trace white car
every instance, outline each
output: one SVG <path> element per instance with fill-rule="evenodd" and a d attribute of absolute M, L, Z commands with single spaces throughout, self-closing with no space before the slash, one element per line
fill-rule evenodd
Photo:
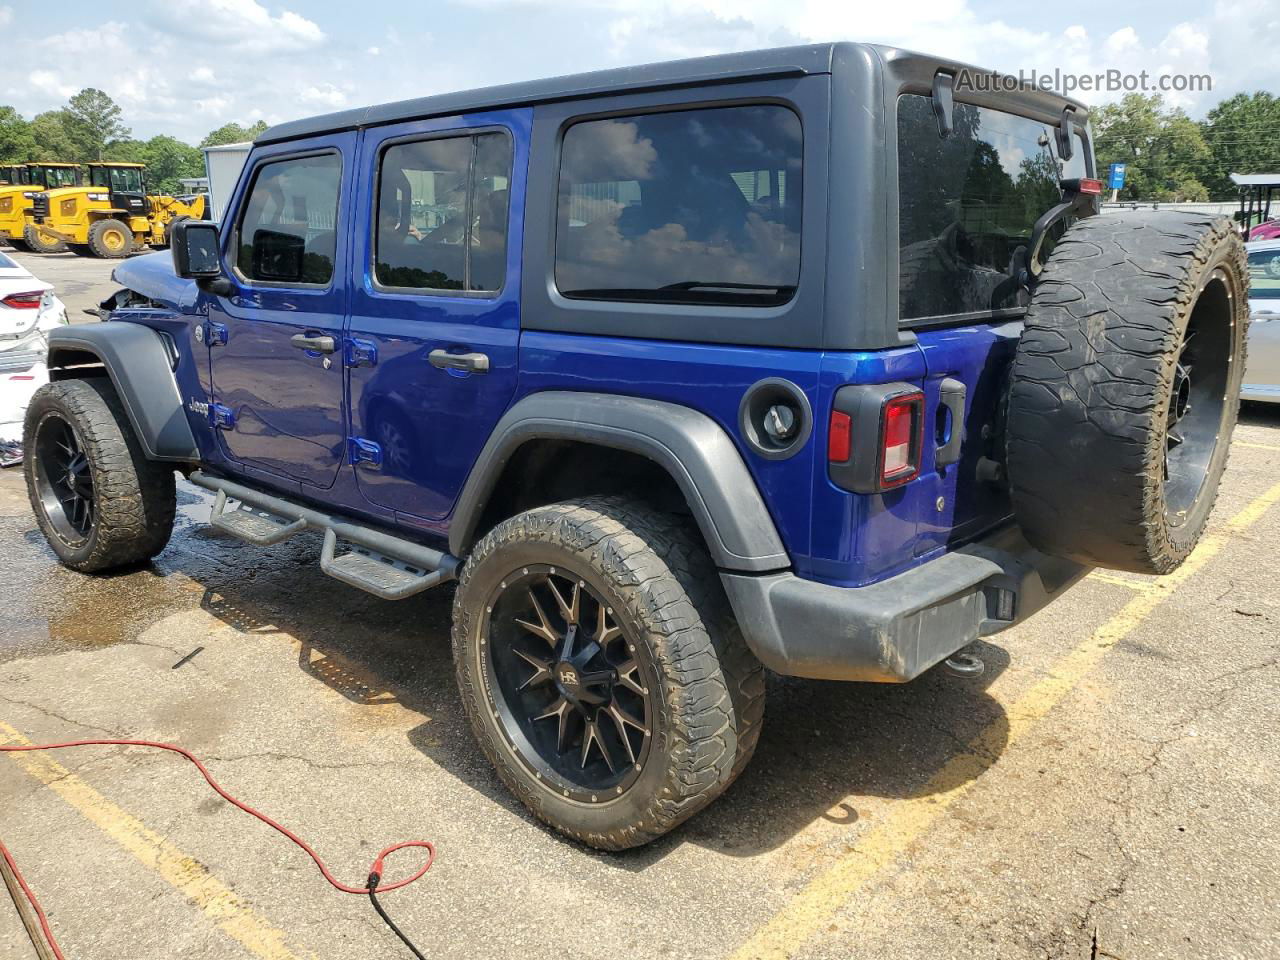
<path fill-rule="evenodd" d="M 1248 345 L 1248 357 L 1241 397 L 1247 400 L 1280 403 L 1280 240 L 1263 240 L 1246 244 L 1250 279 L 1250 311 L 1252 319 Z"/>
<path fill-rule="evenodd" d="M 54 294 L 52 285 L 38 279 L 4 252 L 0 252 L 0 441 L 21 441 L 24 414 L 31 397 L 38 388 L 48 381 L 46 335 L 49 330 L 68 322 L 65 306 Z"/>

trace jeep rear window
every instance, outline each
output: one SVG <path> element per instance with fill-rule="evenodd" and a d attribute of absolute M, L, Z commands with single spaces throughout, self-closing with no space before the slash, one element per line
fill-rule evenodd
<path fill-rule="evenodd" d="M 898 100 L 899 258 L 900 317 L 903 321 L 1018 310 L 1025 306 L 1025 292 L 1014 276 L 1014 266 L 1030 239 L 1035 220 L 1061 199 L 1059 179 L 1086 176 L 1084 141 L 1078 138 L 1069 164 L 1057 158 L 1055 131 L 1045 123 L 991 109 L 955 103 L 953 133 L 942 140 L 929 97 L 905 94 Z"/>
<path fill-rule="evenodd" d="M 559 185 L 554 279 L 561 293 L 570 298 L 720 305 L 773 306 L 792 298 L 799 278 L 802 182 L 802 135 L 799 117 L 787 107 L 762 104 L 654 113 L 578 122 L 564 134 Z"/>

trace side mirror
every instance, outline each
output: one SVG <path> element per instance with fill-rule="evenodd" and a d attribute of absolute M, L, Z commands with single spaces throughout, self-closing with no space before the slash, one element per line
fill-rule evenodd
<path fill-rule="evenodd" d="M 173 225 L 170 240 L 175 272 L 180 277 L 198 280 L 222 276 L 222 270 L 219 249 L 218 226 L 212 222 L 186 220 Z"/>

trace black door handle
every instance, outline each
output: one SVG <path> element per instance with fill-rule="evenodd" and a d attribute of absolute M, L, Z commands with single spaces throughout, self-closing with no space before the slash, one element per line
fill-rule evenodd
<path fill-rule="evenodd" d="M 318 352 L 324 354 L 332 354 L 337 350 L 335 337 L 322 335 L 312 336 L 305 334 L 296 334 L 291 337 L 291 345 L 298 349 Z"/>
<path fill-rule="evenodd" d="M 489 369 L 489 357 L 482 353 L 462 353 L 456 354 L 450 353 L 443 349 L 436 349 L 429 352 L 428 359 L 432 366 L 441 369 L 453 369 L 479 373 L 487 373 Z"/>
<path fill-rule="evenodd" d="M 940 385 L 939 404 L 950 412 L 950 434 L 945 443 L 937 447 L 935 454 L 935 466 L 943 466 L 958 462 L 961 456 L 964 433 L 966 387 L 963 382 L 953 378 L 944 378 Z"/>

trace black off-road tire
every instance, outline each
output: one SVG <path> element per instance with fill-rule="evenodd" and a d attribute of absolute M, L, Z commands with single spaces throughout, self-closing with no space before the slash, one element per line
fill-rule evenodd
<path fill-rule="evenodd" d="M 173 528 L 176 508 L 175 475 L 171 466 L 147 459 L 110 381 L 101 378 L 52 382 L 36 391 L 27 410 L 24 427 L 24 472 L 31 505 L 40 529 L 63 565 L 87 574 L 128 566 L 151 559 L 166 547 Z M 96 505 L 95 520 L 86 538 L 70 537 L 57 529 L 42 501 L 36 477 L 41 468 L 36 441 L 38 431 L 47 418 L 59 418 L 73 428 L 89 463 Z"/>
<path fill-rule="evenodd" d="M 98 258 L 115 259 L 127 257 L 135 249 L 134 236 L 128 225 L 112 217 L 94 222 L 90 227 L 88 234 L 88 248 Z M 112 238 L 118 236 L 121 241 L 118 245 L 112 242 Z"/>
<path fill-rule="evenodd" d="M 41 232 L 31 223 L 24 226 L 24 234 L 23 241 L 29 250 L 36 253 L 47 254 L 60 253 L 66 251 L 67 245 L 64 241 L 47 236 Z"/>
<path fill-rule="evenodd" d="M 502 522 L 479 542 L 462 572 L 454 601 L 453 644 L 458 680 L 465 708 L 479 743 L 505 784 L 537 817 L 564 834 L 598 849 L 619 850 L 647 843 L 668 832 L 720 795 L 745 767 L 757 745 L 763 720 L 765 688 L 763 667 L 746 646 L 706 550 L 686 521 L 626 498 L 608 497 L 565 502 L 534 509 Z M 635 644 L 659 677 L 653 740 L 644 769 L 623 795 L 597 803 L 569 800 L 556 784 L 530 774 L 497 719 L 481 653 L 488 626 L 487 599 L 503 579 L 530 563 L 558 564 L 594 585 L 617 611 L 628 642 Z"/>
<path fill-rule="evenodd" d="M 1015 514 L 1031 543 L 1043 552 L 1094 565 L 1147 574 L 1169 573 L 1187 557 L 1202 534 L 1216 497 L 1238 411 L 1248 323 L 1248 275 L 1243 245 L 1228 219 L 1190 213 L 1153 211 L 1089 217 L 1071 225 L 1049 257 L 1032 299 L 1011 373 L 1006 444 L 1008 477 Z M 1195 458 L 1165 460 L 1181 443 Z"/>

